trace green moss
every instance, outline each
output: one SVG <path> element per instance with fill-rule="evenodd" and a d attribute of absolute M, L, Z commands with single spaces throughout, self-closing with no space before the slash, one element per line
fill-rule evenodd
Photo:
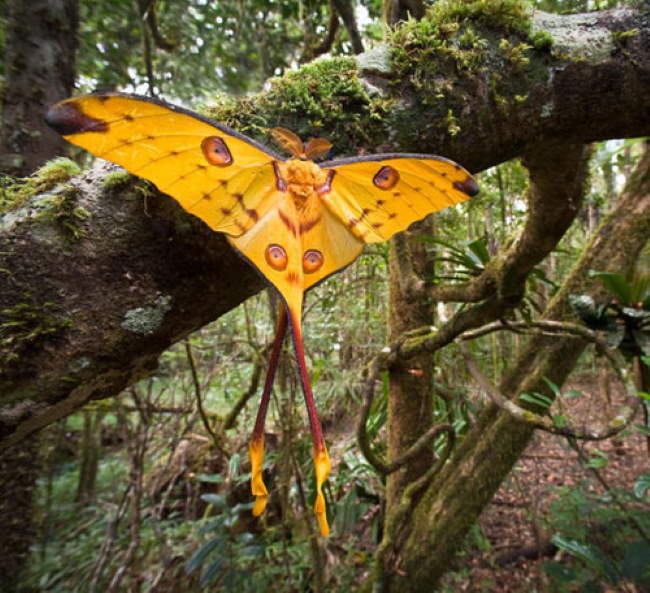
<path fill-rule="evenodd" d="M 521 0 L 473 0 L 460 2 L 456 0 L 440 0 L 434 4 L 427 18 L 433 22 L 447 24 L 451 22 L 461 22 L 469 20 L 487 27 L 527 36 L 531 29 L 530 18 L 532 8 L 530 4 Z"/>
<path fill-rule="evenodd" d="M 36 185 L 39 192 L 43 192 L 48 190 L 60 183 L 67 181 L 81 172 L 79 165 L 68 158 L 60 157 L 48 162 L 35 172 L 33 176 Z"/>
<path fill-rule="evenodd" d="M 448 112 L 446 117 L 444 121 L 447 126 L 447 130 L 450 136 L 454 136 L 459 133 L 461 129 L 457 122 L 457 119 L 453 113 L 451 109 Z"/>
<path fill-rule="evenodd" d="M 530 41 L 535 49 L 539 51 L 549 51 L 552 49 L 554 42 L 553 36 L 549 33 L 545 31 L 535 31 L 529 35 Z"/>
<path fill-rule="evenodd" d="M 316 61 L 284 76 L 269 80 L 269 89 L 257 95 L 237 100 L 223 96 L 219 104 L 207 110 L 208 115 L 263 142 L 268 142 L 268 130 L 273 127 L 280 126 L 290 129 L 304 139 L 320 135 L 325 129 L 337 152 L 344 152 L 352 145 L 366 144 L 370 146 L 384 133 L 384 117 L 392 102 L 377 96 L 371 98 L 359 79 L 356 61 L 350 57 Z"/>
<path fill-rule="evenodd" d="M 109 172 L 103 179 L 102 182 L 102 186 L 105 190 L 110 191 L 114 190 L 119 189 L 129 182 L 132 177 L 130 173 L 124 170 L 117 170 Z"/>
<path fill-rule="evenodd" d="M 24 294 L 24 301 L 14 306 L 0 310 L 0 375 L 6 372 L 11 365 L 15 366 L 24 352 L 46 339 L 50 339 L 72 324 L 71 320 L 56 314 L 57 306 L 52 302 L 47 302 L 40 304 L 34 301 L 31 294 Z"/>
<path fill-rule="evenodd" d="M 636 28 L 626 31 L 616 31 L 611 33 L 613 41 L 621 41 L 633 37 L 637 36 L 640 32 L 640 28 Z"/>
<path fill-rule="evenodd" d="M 507 60 L 512 66 L 513 72 L 520 72 L 530 63 L 530 59 L 526 56 L 526 52 L 532 48 L 532 46 L 523 42 L 515 44 L 506 39 L 501 39 L 499 43 L 499 50 L 503 53 Z"/>
<path fill-rule="evenodd" d="M 411 110 L 410 118 L 418 116 L 417 108 L 421 106 L 422 116 L 434 121 L 447 133 L 453 135 L 459 133 L 457 127 L 449 125 L 449 108 L 454 113 L 461 113 L 476 92 L 478 84 L 487 85 L 496 109 L 505 109 L 524 102 L 531 80 L 549 75 L 543 61 L 551 59 L 548 49 L 552 44 L 552 38 L 547 32 L 532 32 L 532 6 L 524 0 L 472 0 L 461 2 L 454 0 L 440 0 L 431 6 L 426 16 L 419 21 L 412 20 L 394 30 L 389 40 L 392 50 L 393 69 L 396 74 L 394 84 L 402 87 L 401 92 L 408 92 L 410 86 L 420 103 Z"/>
<path fill-rule="evenodd" d="M 80 223 L 88 217 L 90 213 L 84 208 L 77 205 L 80 191 L 77 187 L 69 184 L 60 187 L 57 192 L 47 195 L 36 202 L 37 212 L 34 216 L 34 220 L 46 221 L 55 224 L 65 240 L 71 242 L 79 240 L 85 235 L 85 231 L 80 227 Z"/>
<path fill-rule="evenodd" d="M 80 173 L 80 168 L 74 161 L 61 157 L 48 162 L 31 176 L 26 178 L 13 178 L 6 176 L 0 176 L 0 215 L 8 211 L 16 209 L 23 205 L 29 198 L 35 195 L 46 192 L 53 188 L 58 184 L 63 183 Z"/>

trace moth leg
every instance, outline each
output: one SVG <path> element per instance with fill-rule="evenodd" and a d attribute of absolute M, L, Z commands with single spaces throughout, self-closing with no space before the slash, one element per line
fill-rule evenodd
<path fill-rule="evenodd" d="M 282 345 L 287 329 L 287 314 L 283 303 L 281 303 L 273 346 L 265 381 L 264 388 L 249 448 L 249 455 L 251 462 L 251 490 L 256 499 L 252 512 L 254 516 L 259 516 L 265 509 L 268 498 L 268 490 L 263 480 L 264 440 L 264 425 L 273 384 L 279 360 Z"/>

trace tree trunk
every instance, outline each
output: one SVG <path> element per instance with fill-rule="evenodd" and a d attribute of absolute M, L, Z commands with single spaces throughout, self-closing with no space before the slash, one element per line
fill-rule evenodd
<path fill-rule="evenodd" d="M 0 592 L 5 593 L 14 593 L 19 585 L 21 574 L 30 553 L 30 546 L 35 540 L 36 533 L 34 525 L 32 504 L 38 476 L 41 470 L 39 448 L 41 439 L 35 438 L 0 452 Z"/>
<path fill-rule="evenodd" d="M 401 559 L 399 574 L 392 572 L 389 581 L 389 590 L 401 593 L 418 593 L 431 590 L 448 569 L 453 556 L 463 542 L 465 536 L 527 445 L 535 429 L 516 420 L 506 412 L 490 405 L 481 415 L 434 484 L 430 485 L 411 517 L 408 537 L 399 555 Z M 602 290 L 588 276 L 588 270 L 621 271 L 631 267 L 650 237 L 650 150 L 645 154 L 630 182 L 611 213 L 606 217 L 584 253 L 545 312 L 544 318 L 560 320 L 572 317 L 566 297 L 574 293 L 597 295 Z M 511 398 L 523 392 L 542 392 L 552 397 L 544 376 L 559 386 L 566 380 L 585 344 L 581 341 L 569 338 L 534 337 L 522 348 L 509 374 L 505 376 L 500 386 L 501 392 Z"/>
<path fill-rule="evenodd" d="M 2 130 L 0 146 L 0 171 L 15 176 L 26 176 L 48 160 L 64 152 L 65 142 L 44 123 L 43 115 L 50 105 L 69 96 L 74 88 L 78 19 L 78 0 L 9 0 L 6 29 L 5 68 L 6 75 L 2 101 Z"/>
<path fill-rule="evenodd" d="M 98 467 L 101 450 L 101 442 L 102 438 L 101 429 L 102 420 L 105 414 L 105 410 L 101 409 L 94 410 L 85 408 L 83 411 L 83 422 L 82 437 L 80 453 L 80 463 L 79 476 L 75 501 L 83 507 L 95 501 L 95 491 Z"/>
<path fill-rule="evenodd" d="M 388 419 L 388 460 L 393 461 L 406 452 L 422 434 L 428 430 L 432 423 L 432 396 L 433 354 L 425 353 L 396 365 L 390 369 L 389 380 Z M 424 289 L 420 290 L 420 295 L 408 294 L 409 274 L 414 274 L 418 277 L 432 276 L 432 268 L 424 243 L 418 242 L 418 238 L 432 235 L 433 223 L 429 218 L 417 225 L 405 236 L 396 237 L 391 242 L 389 257 L 390 285 L 389 326 L 389 340 L 393 342 L 406 332 L 425 326 L 431 326 L 433 322 L 431 304 Z M 423 473 L 433 462 L 432 447 L 429 447 L 387 478 L 386 505 L 386 515 L 390 514 L 394 506 L 399 503 L 404 488 Z"/>

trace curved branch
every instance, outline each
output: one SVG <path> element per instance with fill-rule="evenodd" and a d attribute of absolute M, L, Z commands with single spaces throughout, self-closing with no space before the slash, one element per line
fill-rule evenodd
<path fill-rule="evenodd" d="M 617 378 L 622 384 L 627 394 L 626 403 L 617 416 L 606 423 L 605 427 L 600 429 L 585 427 L 557 426 L 552 419 L 520 406 L 503 395 L 482 372 L 463 341 L 470 339 L 466 334 L 462 336 L 455 342 L 462 354 L 469 371 L 479 385 L 488 395 L 493 403 L 519 420 L 551 433 L 579 440 L 601 440 L 609 438 L 625 429 L 635 416 L 641 402 L 631 378 L 625 369 L 622 355 L 617 351 L 610 349 L 596 333 L 586 327 L 567 322 L 549 321 L 540 320 L 527 323 L 503 324 L 491 324 L 489 331 L 470 333 L 473 337 L 494 331 L 515 328 L 530 332 L 559 337 L 573 337 L 583 339 L 593 343 L 599 353 L 606 357 L 613 369 Z"/>
<path fill-rule="evenodd" d="M 258 356 L 254 366 L 250 383 L 248 390 L 242 394 L 223 420 L 223 429 L 227 430 L 234 427 L 238 416 L 249 400 L 257 393 L 262 373 L 266 365 L 265 355 L 268 354 L 271 345 L 266 347 L 266 352 L 263 356 Z"/>
<path fill-rule="evenodd" d="M 366 376 L 362 391 L 363 405 L 360 411 L 360 416 L 357 426 L 357 442 L 362 453 L 370 465 L 380 474 L 385 475 L 385 464 L 373 451 L 366 428 L 367 422 L 374 397 L 376 384 L 378 381 L 380 373 L 385 367 L 388 353 L 390 355 L 390 351 L 380 354 L 373 359 L 367 368 Z"/>
<path fill-rule="evenodd" d="M 199 381 L 191 346 L 189 340 L 185 340 L 184 344 L 187 358 L 189 365 L 194 388 L 198 411 L 205 429 L 212 439 L 213 444 L 227 459 L 231 455 L 227 452 L 223 443 L 223 434 L 217 434 L 212 427 L 209 420 L 203 405 L 202 395 Z"/>
<path fill-rule="evenodd" d="M 330 3 L 330 16 L 326 36 L 321 43 L 310 50 L 307 56 L 307 52 L 301 57 L 300 62 L 303 63 L 307 61 L 312 60 L 330 51 L 333 45 L 340 26 L 339 18 L 334 6 Z"/>
<path fill-rule="evenodd" d="M 179 44 L 178 42 L 169 40 L 164 37 L 159 29 L 157 15 L 155 5 L 157 0 L 138 0 L 138 3 L 141 17 L 146 23 L 154 41 L 156 48 L 168 51 L 172 51 L 178 48 Z"/>
<path fill-rule="evenodd" d="M 359 33 L 354 12 L 353 2 L 350 0 L 331 0 L 332 5 L 343 21 L 346 28 L 351 45 L 354 53 L 357 54 L 363 53 L 364 49 L 360 33 Z"/>
<path fill-rule="evenodd" d="M 390 356 L 390 352 L 385 352 L 373 360 L 368 369 L 367 376 L 364 383 L 363 394 L 364 403 L 360 412 L 360 416 L 357 426 L 357 439 L 359 447 L 367 461 L 379 474 L 386 476 L 398 470 L 432 444 L 435 438 L 444 432 L 448 434 L 448 443 L 453 443 L 455 435 L 452 425 L 446 424 L 440 424 L 432 426 L 424 433 L 401 455 L 396 459 L 388 463 L 384 462 L 373 451 L 367 431 L 367 422 L 374 398 L 376 384 L 380 374 Z"/>

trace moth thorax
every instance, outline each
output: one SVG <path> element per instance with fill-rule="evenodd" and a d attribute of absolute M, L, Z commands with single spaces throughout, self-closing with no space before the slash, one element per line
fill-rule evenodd
<path fill-rule="evenodd" d="M 311 161 L 304 161 L 296 159 L 292 159 L 286 162 L 287 180 L 289 184 L 308 185 L 314 187 L 319 186 L 324 180 L 324 172 L 316 164 Z"/>
<path fill-rule="evenodd" d="M 288 185 L 288 189 L 294 202 L 296 209 L 300 211 L 307 209 L 310 201 L 315 194 L 313 186 L 306 184 L 292 183 Z"/>

